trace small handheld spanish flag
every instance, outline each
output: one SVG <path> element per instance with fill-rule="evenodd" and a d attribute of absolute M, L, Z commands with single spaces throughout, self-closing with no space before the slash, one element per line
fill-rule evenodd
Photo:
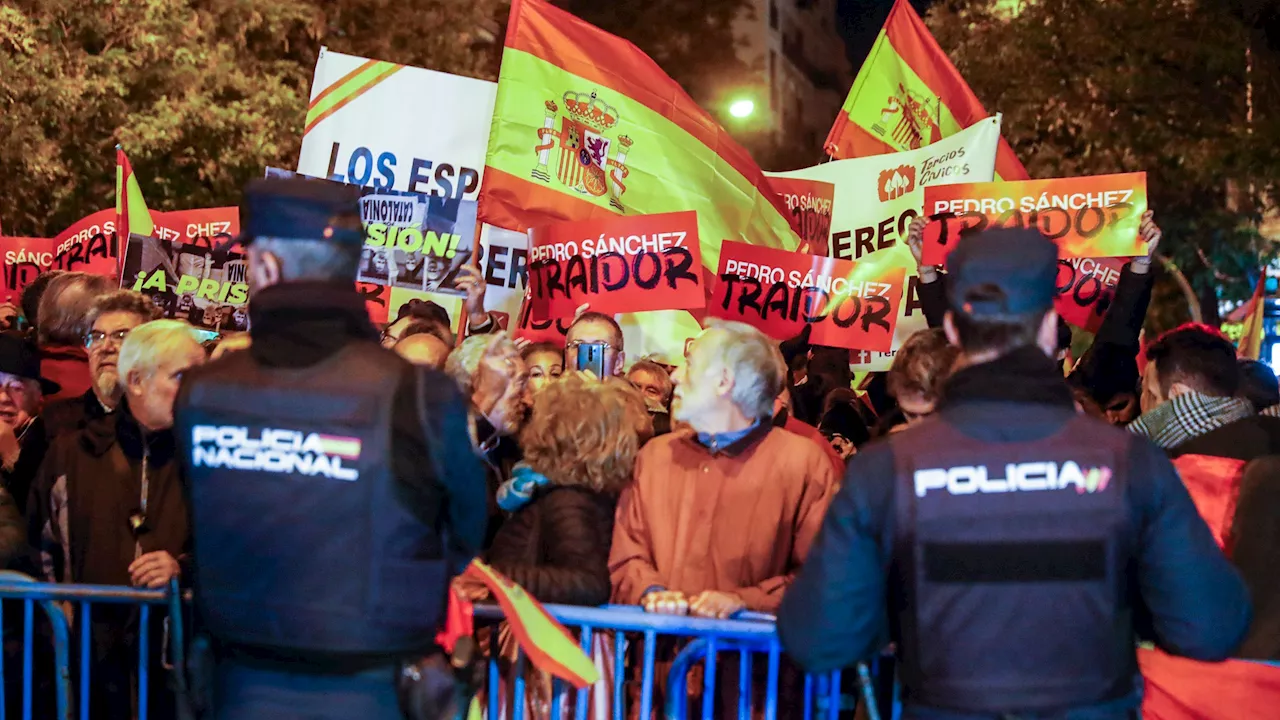
<path fill-rule="evenodd" d="M 519 645 L 536 667 L 582 690 L 598 682 L 599 674 L 595 665 L 564 626 L 550 616 L 542 605 L 522 588 L 480 561 L 474 559 L 464 574 L 484 583 L 501 607 Z"/>

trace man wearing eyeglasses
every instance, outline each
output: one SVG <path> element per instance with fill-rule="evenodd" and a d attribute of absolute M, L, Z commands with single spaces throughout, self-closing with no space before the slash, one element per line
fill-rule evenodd
<path fill-rule="evenodd" d="M 115 412 L 123 391 L 120 385 L 117 367 L 120 348 L 126 336 L 136 327 L 158 317 L 159 313 L 154 304 L 143 294 L 129 290 L 120 290 L 98 298 L 94 303 L 87 318 L 90 329 L 85 336 L 84 343 L 87 354 L 91 382 L 90 389 L 79 396 L 50 403 L 43 412 L 46 434 L 51 439 L 68 432 L 82 429 L 90 422 Z"/>

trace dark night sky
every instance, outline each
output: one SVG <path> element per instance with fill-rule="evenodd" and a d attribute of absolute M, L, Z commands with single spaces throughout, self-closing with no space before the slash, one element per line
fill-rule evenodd
<path fill-rule="evenodd" d="M 848 55 L 855 73 L 870 50 L 895 0 L 837 0 L 837 16 L 838 26 L 845 41 Z M 911 0 L 911 3 L 922 15 L 932 0 Z"/>

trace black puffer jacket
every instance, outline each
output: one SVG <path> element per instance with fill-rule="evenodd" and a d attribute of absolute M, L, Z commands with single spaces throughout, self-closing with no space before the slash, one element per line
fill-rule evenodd
<path fill-rule="evenodd" d="M 617 496 L 580 487 L 553 487 L 539 492 L 532 501 L 513 514 L 503 525 L 495 538 L 488 557 L 491 565 L 544 603 L 594 606 L 608 602 L 611 589 L 608 561 Z"/>

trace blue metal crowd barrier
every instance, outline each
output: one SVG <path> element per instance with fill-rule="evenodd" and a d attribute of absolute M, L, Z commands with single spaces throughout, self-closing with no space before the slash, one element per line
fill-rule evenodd
<path fill-rule="evenodd" d="M 611 633 L 613 653 L 610 712 L 613 720 L 628 718 L 627 674 L 639 672 L 640 687 L 636 705 L 639 719 L 652 717 L 657 686 L 657 653 L 661 638 L 668 638 L 683 646 L 673 657 L 665 685 L 663 715 L 673 720 L 685 720 L 688 713 L 687 674 L 700 662 L 704 668 L 699 717 L 706 719 L 715 717 L 717 663 L 720 656 L 738 655 L 737 717 L 742 719 L 754 717 L 754 656 L 763 655 L 768 663 L 761 716 L 769 720 L 779 717 L 782 651 L 772 616 L 744 612 L 733 620 L 715 620 L 693 617 L 649 614 L 634 606 L 586 607 L 547 605 L 547 610 L 566 627 L 578 634 L 581 647 L 596 660 L 594 639 L 597 633 Z M 840 671 L 829 674 L 803 677 L 802 697 L 788 699 L 802 703 L 800 708 L 786 708 L 788 716 L 836 719 L 843 708 Z M 497 720 L 505 703 L 511 707 L 507 720 L 526 720 L 526 661 L 522 653 L 517 653 L 510 698 L 502 697 L 499 659 L 492 653 L 488 660 L 487 704 L 490 720 Z M 863 665 L 858 674 L 870 720 L 879 720 L 868 671 Z M 550 717 L 560 718 L 566 686 L 559 679 L 552 682 Z M 574 720 L 587 720 L 590 690 L 577 690 L 573 707 Z M 501 609 L 493 606 L 477 606 L 477 621 L 495 623 L 502 619 Z M 624 662 L 631 640 L 639 640 L 641 661 L 637 671 Z"/>
<path fill-rule="evenodd" d="M 779 716 L 782 651 L 771 616 L 745 614 L 731 621 L 648 614 L 630 605 L 595 608 L 548 605 L 547 610 L 580 638 L 582 648 L 592 655 L 596 638 L 608 633 L 613 653 L 612 676 L 602 678 L 611 691 L 607 714 L 615 720 L 631 717 L 650 718 L 659 709 L 665 717 L 684 720 L 688 713 L 688 672 L 699 664 L 704 667 L 700 717 L 710 718 L 715 715 L 717 666 L 720 657 L 738 656 L 737 716 L 741 718 Z M 151 677 L 155 651 L 168 654 L 173 666 L 184 667 L 185 647 L 182 622 L 170 622 L 168 643 L 154 647 L 149 626 L 153 612 L 165 611 L 170 618 L 180 618 L 184 600 L 175 583 L 166 590 L 146 590 L 123 587 L 40 583 L 20 573 L 0 572 L 0 599 L 22 604 L 22 719 L 33 718 L 36 609 L 39 605 L 48 623 L 53 656 L 54 702 L 57 720 L 90 720 L 92 607 L 101 604 L 138 606 L 138 661 L 136 677 L 137 719 L 147 720 L 150 684 L 167 680 Z M 526 720 L 526 657 L 518 652 L 508 694 L 502 691 L 502 674 L 496 649 L 487 660 L 486 702 L 489 719 Z M 785 698 L 803 706 L 782 708 L 787 716 L 836 719 L 843 705 L 839 672 L 821 676 L 803 676 L 803 698 Z M 76 617 L 79 635 L 79 673 L 72 693 L 71 624 L 66 608 Z M 553 681 L 549 717 L 561 718 L 568 694 L 562 681 Z M 659 681 L 658 656 L 660 640 L 669 640 L 672 657 L 665 684 Z M 495 625 L 504 618 L 498 606 L 476 606 L 476 623 Z M 589 690 L 579 690 L 574 697 L 572 715 L 575 720 L 588 719 Z M 866 667 L 858 675 L 871 720 L 878 720 Z M 766 681 L 761 694 L 752 669 L 757 655 L 767 663 Z M 0 720 L 7 718 L 5 688 L 0 683 Z M 627 689 L 637 678 L 640 685 L 633 708 Z M 664 707 L 654 707 L 660 684 L 666 686 Z M 626 662 L 627 654 L 636 643 L 637 668 Z M 755 713 L 755 695 L 763 694 L 763 707 Z M 176 674 L 177 692 L 182 692 L 183 677 Z M 0 654 L 0 677 L 5 677 L 4 657 Z"/>
<path fill-rule="evenodd" d="M 94 605 L 136 605 L 139 610 L 138 629 L 137 720 L 147 720 L 149 712 L 151 649 L 150 627 L 153 608 L 166 608 L 170 618 L 180 618 L 183 600 L 174 581 L 168 590 L 147 590 L 128 587 L 40 583 L 26 575 L 10 571 L 0 571 L 0 600 L 21 602 L 23 606 L 22 644 L 23 674 L 22 718 L 32 719 L 35 694 L 33 686 L 35 637 L 34 605 L 40 605 L 49 624 L 53 652 L 54 702 L 57 720 L 72 720 L 70 653 L 71 622 L 63 605 L 78 618 L 80 631 L 78 691 L 78 717 L 82 720 L 90 718 L 92 615 Z M 170 639 L 160 652 L 169 651 L 173 665 L 184 666 L 185 640 L 181 622 L 172 622 L 168 624 Z M 6 720 L 8 708 L 5 683 L 4 653 L 0 653 L 0 720 Z M 0 624 L 3 624 L 3 604 L 0 604 Z"/>

